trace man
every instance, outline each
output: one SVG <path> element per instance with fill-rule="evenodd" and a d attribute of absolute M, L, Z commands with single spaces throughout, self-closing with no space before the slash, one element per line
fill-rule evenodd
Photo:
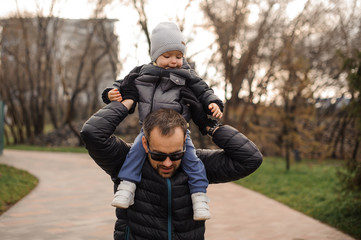
<path fill-rule="evenodd" d="M 188 185 L 188 178 L 180 166 L 184 145 L 186 126 L 186 122 L 181 115 L 171 110 L 159 110 L 149 114 L 143 123 L 143 127 L 145 135 L 142 140 L 143 146 L 148 156 L 142 170 L 142 179 L 136 188 L 134 204 L 127 209 L 116 208 L 117 221 L 115 225 L 114 240 L 133 239 L 153 239 L 157 240 L 168 239 L 176 239 L 193 240 L 204 239 L 205 226 L 204 221 L 193 221 L 192 201 Z M 262 155 L 253 143 L 235 129 L 227 125 L 221 126 L 209 120 L 202 109 L 202 105 L 190 96 L 186 96 L 183 101 L 190 106 L 193 120 L 200 129 L 206 128 L 217 146 L 221 148 L 217 150 L 197 150 L 197 154 L 204 163 L 209 183 L 217 183 L 233 181 L 251 174 L 259 167 L 262 161 Z M 128 99 L 121 102 L 112 102 L 93 115 L 84 125 L 81 134 L 90 155 L 102 169 L 106 171 L 112 178 L 116 189 L 119 182 L 117 174 L 125 159 L 130 146 L 119 138 L 112 135 L 116 127 L 127 115 L 133 104 L 133 100 Z"/>

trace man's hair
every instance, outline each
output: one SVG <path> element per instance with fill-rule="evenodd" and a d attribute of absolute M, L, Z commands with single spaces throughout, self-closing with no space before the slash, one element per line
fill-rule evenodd
<path fill-rule="evenodd" d="M 164 136 L 168 136 L 174 133 L 174 130 L 178 127 L 179 127 L 183 130 L 184 134 L 185 135 L 186 135 L 187 127 L 187 123 L 183 116 L 180 115 L 180 114 L 173 110 L 169 109 L 159 109 L 148 114 L 144 120 L 143 123 L 143 128 L 144 134 L 147 140 L 149 141 L 150 133 L 155 127 L 159 127 L 160 133 Z"/>

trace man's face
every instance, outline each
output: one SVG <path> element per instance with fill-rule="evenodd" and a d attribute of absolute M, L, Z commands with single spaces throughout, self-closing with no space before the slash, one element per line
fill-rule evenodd
<path fill-rule="evenodd" d="M 182 152 L 185 142 L 185 138 L 184 133 L 180 127 L 177 127 L 174 132 L 174 133 L 168 136 L 163 136 L 160 132 L 159 128 L 155 127 L 150 133 L 149 148 L 148 150 L 147 141 L 144 135 L 142 139 L 143 146 L 145 150 L 148 155 L 149 160 L 152 166 L 158 173 L 158 174 L 164 178 L 170 178 L 176 171 L 179 167 L 182 159 L 172 161 L 168 155 L 163 161 L 157 161 L 152 159 L 151 155 L 149 151 L 156 153 L 160 153 L 169 154 Z"/>

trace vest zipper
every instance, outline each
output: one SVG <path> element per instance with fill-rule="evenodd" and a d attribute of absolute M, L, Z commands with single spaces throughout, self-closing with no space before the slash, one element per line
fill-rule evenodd
<path fill-rule="evenodd" d="M 150 113 L 153 111 L 154 97 L 156 91 L 160 83 L 161 79 L 163 75 L 163 69 L 160 69 L 160 77 L 156 83 L 155 87 L 152 94 L 151 106 Z"/>
<path fill-rule="evenodd" d="M 151 104 L 151 108 L 149 113 L 151 113 L 153 110 L 154 100 L 154 96 L 157 89 L 160 83 L 160 79 L 157 80 L 159 81 L 157 81 L 152 94 Z"/>
<path fill-rule="evenodd" d="M 129 240 L 130 236 L 130 231 L 129 226 L 126 226 L 125 231 L 125 239 L 128 240 Z"/>
<path fill-rule="evenodd" d="M 172 207 L 171 201 L 172 201 L 171 183 L 170 179 L 167 178 L 168 194 L 168 240 L 171 240 L 172 238 Z"/>

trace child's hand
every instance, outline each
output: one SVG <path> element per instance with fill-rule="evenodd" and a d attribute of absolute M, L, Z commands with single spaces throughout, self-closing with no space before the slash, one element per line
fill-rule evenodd
<path fill-rule="evenodd" d="M 115 88 L 111 90 L 108 93 L 108 97 L 110 101 L 116 101 L 120 102 L 122 101 L 122 97 L 121 94 L 120 94 L 118 89 Z"/>
<path fill-rule="evenodd" d="M 212 116 L 219 119 L 222 118 L 223 114 L 220 109 L 218 105 L 215 103 L 210 103 L 208 107 L 212 113 Z"/>

